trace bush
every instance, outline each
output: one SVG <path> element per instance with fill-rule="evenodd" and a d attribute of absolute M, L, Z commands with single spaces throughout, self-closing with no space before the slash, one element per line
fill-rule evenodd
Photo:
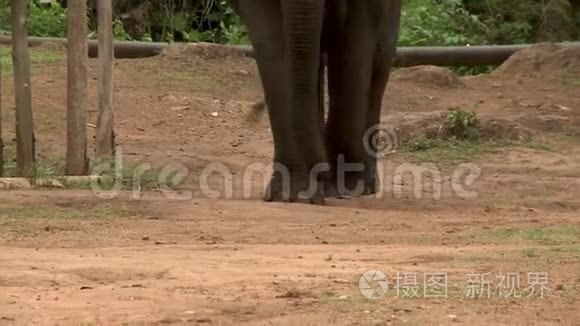
<path fill-rule="evenodd" d="M 486 43 L 484 36 L 486 33 L 486 26 L 479 21 L 478 17 L 470 14 L 464 7 L 461 0 L 405 0 L 403 4 L 403 10 L 401 20 L 401 31 L 399 39 L 399 46 L 453 45 L 480 44 Z"/>
<path fill-rule="evenodd" d="M 30 0 L 29 11 L 28 28 L 30 36 L 49 37 L 64 37 L 66 34 L 66 12 L 59 4 L 56 0 L 53 0 L 51 8 L 41 8 L 39 4 L 38 0 Z M 11 31 L 10 7 L 9 0 L 0 0 L 0 31 Z"/>
<path fill-rule="evenodd" d="M 399 46 L 459 45 L 528 43 L 547 38 L 554 41 L 562 41 L 577 37 L 580 33 L 580 9 L 578 5 L 572 6 L 570 0 L 510 0 L 403 0 L 402 23 Z M 117 39 L 128 39 L 176 42 L 196 42 L 201 41 L 218 43 L 245 44 L 249 43 L 246 31 L 226 0 L 127 0 L 118 2 L 116 9 L 115 35 Z M 41 36 L 62 37 L 66 35 L 66 10 L 56 0 L 50 8 L 40 8 L 37 0 L 28 0 L 30 4 L 29 32 L 31 36 Z M 0 0 L 0 32 L 10 30 L 10 17 L 9 0 Z M 90 13 L 94 27 L 94 7 Z"/>

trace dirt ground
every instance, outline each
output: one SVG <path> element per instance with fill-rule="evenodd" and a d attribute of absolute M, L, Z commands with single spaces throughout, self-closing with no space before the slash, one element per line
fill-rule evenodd
<path fill-rule="evenodd" d="M 263 185 L 258 175 L 244 180 L 248 166 L 269 164 L 273 147 L 266 116 L 254 116 L 253 104 L 262 98 L 254 61 L 229 53 L 176 49 L 154 58 L 116 61 L 115 122 L 117 144 L 124 163 L 150 164 L 158 171 L 171 165 L 187 168 L 187 179 L 175 191 L 161 187 L 141 191 L 126 189 L 111 197 L 108 192 L 85 189 L 0 190 L 0 325 L 180 325 L 439 325 L 443 324 L 498 325 L 579 325 L 580 313 L 580 53 L 546 44 L 518 53 L 491 74 L 459 78 L 446 69 L 434 67 L 399 69 L 393 73 L 384 101 L 383 119 L 400 144 L 424 138 L 436 132 L 447 109 L 460 107 L 477 113 L 486 144 L 412 151 L 403 146 L 381 160 L 384 192 L 373 198 L 330 200 L 326 206 L 263 203 L 260 199 Z M 42 161 L 61 161 L 65 153 L 66 61 L 62 58 L 34 64 L 32 84 L 37 150 Z M 12 77 L 2 77 L 3 137 L 10 147 L 14 136 Z M 91 59 L 89 123 L 96 121 L 97 65 Z M 213 175 L 205 180 L 209 170 L 222 167 L 231 171 L 232 186 Z M 396 173 L 420 169 L 428 163 L 431 170 L 414 180 Z M 89 144 L 92 152 L 94 128 L 89 128 Z M 208 189 L 221 190 L 214 199 Z"/>

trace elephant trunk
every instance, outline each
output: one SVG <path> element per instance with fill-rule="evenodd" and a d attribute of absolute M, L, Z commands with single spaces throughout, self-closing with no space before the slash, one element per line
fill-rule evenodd
<path fill-rule="evenodd" d="M 284 33 L 286 37 L 286 45 L 288 52 L 291 96 L 290 100 L 293 129 L 296 133 L 297 144 L 302 144 L 305 155 L 305 163 L 307 168 L 311 168 L 318 163 L 326 162 L 324 152 L 323 139 L 319 123 L 319 110 L 320 103 L 319 99 L 320 71 L 320 53 L 325 4 L 325 0 L 282 0 L 282 10 L 284 22 Z"/>

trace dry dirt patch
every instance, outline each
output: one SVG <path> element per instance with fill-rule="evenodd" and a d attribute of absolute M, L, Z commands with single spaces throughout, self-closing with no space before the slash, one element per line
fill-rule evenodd
<path fill-rule="evenodd" d="M 434 324 L 572 324 L 580 319 L 578 308 L 579 286 L 580 140 L 578 85 L 573 82 L 577 56 L 564 49 L 543 45 L 519 53 L 493 74 L 459 78 L 442 68 L 422 67 L 396 71 L 386 93 L 382 119 L 405 140 L 435 136 L 449 107 L 478 113 L 482 138 L 540 139 L 542 145 L 511 141 L 509 146 L 474 145 L 439 147 L 410 153 L 397 152 L 381 160 L 391 186 L 380 198 L 330 200 L 326 207 L 261 203 L 261 185 L 256 183 L 254 197 L 245 200 L 194 198 L 179 201 L 167 199 L 158 192 L 144 192 L 138 201 L 127 191 L 112 199 L 102 199 L 89 190 L 1 191 L 0 201 L 0 324 L 130 324 L 315 325 Z M 115 117 L 118 146 L 127 162 L 146 162 L 158 167 L 177 162 L 188 166 L 192 183 L 209 163 L 221 162 L 238 174 L 251 163 L 269 163 L 273 146 L 266 116 L 247 121 L 253 104 L 262 98 L 257 71 L 251 59 L 203 48 L 201 53 L 185 49 L 144 60 L 118 60 L 116 67 Z M 64 153 L 66 64 L 62 60 L 37 64 L 33 80 L 37 143 L 41 159 L 62 160 Z M 398 272 L 420 273 L 449 272 L 450 296 L 444 299 L 404 299 L 390 293 L 378 301 L 365 299 L 357 287 L 361 274 L 370 269 L 378 269 L 393 277 Z M 466 297 L 468 273 L 499 273 L 518 272 L 525 288 L 529 272 L 547 272 L 550 290 L 545 298 L 485 298 L 473 300 Z M 432 163 L 441 170 L 441 198 L 434 198 L 436 185 L 429 179 L 420 199 L 415 197 L 414 184 L 405 178 L 394 184 L 390 171 L 403 163 Z M 450 185 L 459 162 L 479 165 L 482 173 L 468 189 L 477 192 L 477 198 L 464 199 Z M 96 65 L 91 61 L 91 124 L 96 117 Z M 4 140 L 13 138 L 13 111 L 3 109 Z M 3 78 L 3 107 L 13 107 L 11 78 Z M 183 184 L 185 190 L 198 190 L 198 184 Z"/>

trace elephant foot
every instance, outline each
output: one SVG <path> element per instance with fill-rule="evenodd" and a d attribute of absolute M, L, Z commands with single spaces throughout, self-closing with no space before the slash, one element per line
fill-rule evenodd
<path fill-rule="evenodd" d="M 264 197 L 264 201 L 269 202 L 300 203 L 319 205 L 324 205 L 325 201 L 323 191 L 323 183 L 316 179 L 311 180 L 309 173 L 303 172 L 290 172 L 288 176 L 284 177 L 281 173 L 275 172 L 270 181 Z"/>
<path fill-rule="evenodd" d="M 332 178 L 331 181 L 325 184 L 325 196 L 329 198 L 333 197 L 334 198 L 344 199 L 355 198 L 365 196 L 370 196 L 376 194 L 378 191 L 378 185 L 376 173 L 360 172 L 356 173 L 350 173 L 341 178 L 337 177 Z"/>

